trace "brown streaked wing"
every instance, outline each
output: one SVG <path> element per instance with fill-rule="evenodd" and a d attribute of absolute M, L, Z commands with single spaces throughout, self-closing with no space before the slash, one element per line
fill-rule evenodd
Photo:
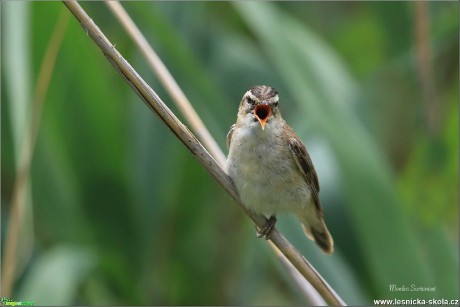
<path fill-rule="evenodd" d="M 314 201 L 316 206 L 320 213 L 323 211 L 320 204 L 319 195 L 320 188 L 319 187 L 318 177 L 310 157 L 303 143 L 299 139 L 295 138 L 290 138 L 288 142 L 289 147 L 293 155 L 293 157 L 299 169 L 306 181 L 311 190 Z"/>

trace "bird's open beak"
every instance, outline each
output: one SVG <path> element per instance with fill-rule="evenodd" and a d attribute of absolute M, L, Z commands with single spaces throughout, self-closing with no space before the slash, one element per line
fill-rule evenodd
<path fill-rule="evenodd" d="M 262 128 L 263 131 L 264 129 L 265 123 L 266 123 L 271 114 L 271 107 L 267 104 L 260 104 L 256 106 L 254 110 L 254 113 L 260 124 Z"/>

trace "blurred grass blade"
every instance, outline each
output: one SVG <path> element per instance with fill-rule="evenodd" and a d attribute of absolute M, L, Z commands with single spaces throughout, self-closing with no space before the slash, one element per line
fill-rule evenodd
<path fill-rule="evenodd" d="M 8 96 L 8 102 L 9 120 L 11 127 L 12 140 L 16 172 L 18 173 L 21 165 L 21 148 L 28 136 L 27 123 L 30 115 L 29 111 L 31 103 L 31 82 L 32 76 L 30 60 L 31 58 L 30 50 L 31 50 L 29 33 L 30 23 L 29 9 L 30 5 L 28 2 L 5 2 L 1 13 L 4 21 L 4 29 L 2 37 L 3 65 L 3 73 Z M 3 254 L 3 262 L 7 253 L 14 253 L 19 250 L 18 256 L 14 256 L 15 268 L 7 267 L 2 267 L 2 287 L 1 291 L 2 295 L 9 295 L 11 292 L 11 285 L 14 279 L 14 270 L 22 271 L 25 263 L 30 256 L 33 242 L 32 230 L 33 228 L 30 193 L 30 185 L 27 181 L 23 187 L 24 194 L 20 195 L 22 205 L 20 209 L 20 214 L 25 222 L 20 225 L 11 225 L 11 218 L 8 225 L 15 228 L 15 235 L 22 231 L 22 239 L 18 242 L 14 242 L 12 246 L 14 250 L 6 249 Z"/>
<path fill-rule="evenodd" d="M 27 261 L 31 253 L 33 236 L 32 231 L 32 201 L 31 197 L 29 176 L 41 115 L 43 105 L 46 93 L 47 93 L 58 51 L 61 45 L 69 16 L 63 7 L 61 16 L 56 25 L 46 51 L 40 70 L 37 82 L 33 103 L 27 108 L 32 111 L 21 110 L 13 107 L 17 112 L 24 111 L 24 114 L 16 116 L 23 119 L 24 123 L 15 123 L 19 126 L 21 124 L 25 134 L 16 143 L 20 144 L 15 154 L 17 163 L 16 172 L 16 176 L 13 189 L 11 211 L 8 222 L 7 235 L 5 246 L 6 251 L 2 263 L 5 269 L 2 274 L 2 279 L 3 285 L 2 294 L 6 296 L 10 295 L 16 275 L 18 275 L 17 268 L 21 271 L 22 267 Z"/>
<path fill-rule="evenodd" d="M 30 43 L 29 30 L 30 24 L 29 9 L 30 3 L 21 1 L 16 2 L 8 1 L 3 3 L 3 8 L 2 15 L 4 22 L 4 29 L 2 39 L 3 59 L 3 66 L 7 91 L 10 97 L 7 101 L 9 101 L 10 121 L 12 128 L 14 151 L 17 156 L 20 147 L 27 131 L 27 125 L 31 101 L 31 73 L 30 52 L 31 48 Z M 19 164 L 18 159 L 16 159 L 16 166 Z"/>
<path fill-rule="evenodd" d="M 34 265 L 24 281 L 23 285 L 14 298 L 18 301 L 32 301 L 37 305 L 45 306 L 50 305 L 60 305 L 62 306 L 75 304 L 75 299 L 82 281 L 87 275 L 95 263 L 95 257 L 91 252 L 80 247 L 68 246 L 58 246 L 43 253 L 36 261 Z"/>

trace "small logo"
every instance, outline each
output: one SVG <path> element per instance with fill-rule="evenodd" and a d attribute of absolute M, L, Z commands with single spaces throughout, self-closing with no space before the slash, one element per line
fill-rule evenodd
<path fill-rule="evenodd" d="M 6 297 L 1 297 L 0 300 L 0 306 L 31 306 L 35 305 L 35 302 L 31 301 L 14 301 L 13 299 Z"/>

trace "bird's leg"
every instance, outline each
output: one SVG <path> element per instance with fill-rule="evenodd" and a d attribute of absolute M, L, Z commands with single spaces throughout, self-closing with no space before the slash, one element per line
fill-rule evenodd
<path fill-rule="evenodd" d="M 262 227 L 260 230 L 257 230 L 257 237 L 260 238 L 265 237 L 265 238 L 267 241 L 270 237 L 272 231 L 276 224 L 277 220 L 275 216 L 270 216 L 270 217 Z"/>

